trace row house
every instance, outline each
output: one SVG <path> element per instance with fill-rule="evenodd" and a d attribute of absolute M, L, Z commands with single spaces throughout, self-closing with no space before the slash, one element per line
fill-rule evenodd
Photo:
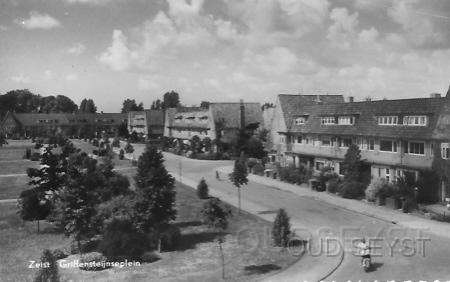
<path fill-rule="evenodd" d="M 292 105 L 285 105 L 290 100 L 279 96 L 278 105 L 284 117 L 285 127 L 277 131 L 279 138 L 274 148 L 275 154 L 282 165 L 295 164 L 303 164 L 317 171 L 326 166 L 332 167 L 336 173 L 343 175 L 342 162 L 349 146 L 354 143 L 359 147 L 364 167 L 372 178 L 383 178 L 392 183 L 406 172 L 414 173 L 418 178 L 419 172 L 431 170 L 434 158 L 438 157 L 444 159 L 449 159 L 450 127 L 450 93 L 445 98 L 435 94 L 429 98 L 352 102 L 326 103 L 322 102 L 305 105 L 292 109 Z M 439 201 L 450 196 L 450 192 L 445 183 L 440 183 L 437 188 Z M 290 99 L 303 100 L 302 96 Z M 289 113 L 284 112 L 285 109 L 291 109 Z"/>
<path fill-rule="evenodd" d="M 25 113 L 20 113 L 8 112 L 0 124 L 0 130 L 5 133 L 8 138 L 12 138 L 27 137 L 60 133 L 69 136 L 90 136 L 97 132 L 102 132 L 115 133 L 121 125 L 127 123 L 127 114 L 113 113 Z"/>
<path fill-rule="evenodd" d="M 193 136 L 197 136 L 202 140 L 208 137 L 211 141 L 220 140 L 221 143 L 230 144 L 236 141 L 238 137 L 240 129 L 254 130 L 263 124 L 261 107 L 260 103 L 245 103 L 243 101 L 235 103 L 210 103 L 208 108 L 194 107 L 189 107 L 171 108 L 166 111 L 164 136 L 181 140 L 188 142 Z"/>
<path fill-rule="evenodd" d="M 137 111 L 132 111 L 128 112 L 128 124 L 127 124 L 129 133 L 135 132 L 151 139 L 155 139 L 163 136 L 164 130 L 165 114 L 164 110 L 153 110 L 149 110 Z"/>

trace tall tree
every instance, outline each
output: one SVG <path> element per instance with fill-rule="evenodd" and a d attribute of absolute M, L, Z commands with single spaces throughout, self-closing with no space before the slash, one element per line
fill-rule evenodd
<path fill-rule="evenodd" d="M 180 106 L 180 101 L 179 94 L 176 92 L 172 90 L 173 91 L 167 92 L 163 95 L 163 100 L 162 107 L 163 109 L 174 108 Z"/>
<path fill-rule="evenodd" d="M 135 100 L 136 99 L 126 99 L 125 101 L 124 99 L 123 105 L 121 111 L 121 113 L 127 113 L 131 111 L 143 111 L 144 109 L 142 101 L 139 105 L 138 105 Z"/>
<path fill-rule="evenodd" d="M 155 110 L 162 109 L 162 103 L 160 99 L 156 99 L 158 100 L 153 101 L 151 107 L 152 110 Z"/>
<path fill-rule="evenodd" d="M 46 263 L 48 267 L 39 268 L 38 272 L 37 272 L 35 277 L 34 282 L 59 282 L 60 280 L 58 272 L 58 267 L 57 262 L 55 257 L 50 250 L 46 249 L 45 249 L 41 257 L 40 261 Z"/>
<path fill-rule="evenodd" d="M 290 229 L 290 220 L 285 210 L 283 209 L 279 209 L 276 216 L 275 220 L 273 224 L 272 233 L 272 238 L 274 242 L 274 245 L 280 247 L 286 247 L 288 243 L 289 239 L 289 236 L 291 232 Z"/>
<path fill-rule="evenodd" d="M 80 104 L 79 111 L 83 113 L 96 113 L 97 111 L 97 107 L 96 107 L 94 102 L 92 99 L 88 99 L 84 98 L 81 102 Z"/>
<path fill-rule="evenodd" d="M 71 99 L 63 95 L 57 95 L 56 97 L 52 96 L 44 97 L 41 103 L 41 105 L 39 111 L 43 113 L 72 113 L 77 111 L 78 107 Z"/>
<path fill-rule="evenodd" d="M 45 193 L 40 192 L 37 188 L 33 188 L 31 189 L 25 190 L 20 194 L 19 201 L 19 205 L 20 209 L 19 212 L 22 219 L 26 221 L 37 221 L 37 232 L 40 232 L 39 221 L 47 218 L 51 211 L 51 204 L 49 200 L 45 198 Z"/>
<path fill-rule="evenodd" d="M 241 206 L 241 186 L 244 185 L 248 184 L 248 180 L 247 176 L 248 176 L 246 161 L 245 155 L 242 153 L 239 159 L 236 160 L 234 166 L 233 172 L 230 175 L 230 179 L 234 186 L 236 186 L 238 191 L 238 213 L 240 216 Z"/>
<path fill-rule="evenodd" d="M 139 157 L 138 162 L 137 173 L 135 179 L 139 197 L 136 206 L 137 215 L 139 216 L 138 223 L 139 227 L 142 231 L 147 232 L 153 227 L 160 234 L 168 225 L 168 223 L 176 218 L 175 199 L 176 193 L 174 179 L 167 171 L 163 163 L 164 162 L 162 154 L 149 144 L 143 154 Z M 159 240 L 158 249 L 160 249 L 160 237 Z"/>

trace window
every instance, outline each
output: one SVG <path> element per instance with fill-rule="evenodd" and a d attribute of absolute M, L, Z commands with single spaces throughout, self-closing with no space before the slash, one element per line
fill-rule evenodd
<path fill-rule="evenodd" d="M 371 139 L 368 141 L 368 150 L 372 151 L 375 150 L 375 140 Z"/>
<path fill-rule="evenodd" d="M 345 175 L 344 163 L 343 162 L 339 162 L 339 175 Z"/>
<path fill-rule="evenodd" d="M 300 143 L 301 144 L 303 140 L 301 139 L 303 139 L 301 135 L 299 136 L 297 136 L 297 138 L 296 143 Z"/>
<path fill-rule="evenodd" d="M 321 162 L 317 161 L 316 164 L 315 168 L 317 169 L 315 170 L 322 170 L 324 166 L 324 162 Z"/>
<path fill-rule="evenodd" d="M 430 143 L 430 156 L 434 156 L 434 143 Z"/>
<path fill-rule="evenodd" d="M 340 141 L 340 147 L 349 147 L 352 143 L 352 139 L 350 138 L 342 138 Z"/>
<path fill-rule="evenodd" d="M 408 150 L 409 154 L 413 154 L 424 155 L 424 143 L 420 142 L 409 142 L 408 146 Z"/>
<path fill-rule="evenodd" d="M 332 142 L 331 143 L 331 138 L 327 137 L 322 137 L 321 140 L 321 145 L 323 146 L 327 146 L 327 147 L 331 146 Z"/>
<path fill-rule="evenodd" d="M 355 120 L 355 118 L 351 116 L 340 116 L 338 119 L 338 124 L 343 125 L 353 125 Z"/>
<path fill-rule="evenodd" d="M 328 125 L 335 124 L 336 122 L 336 121 L 335 117 L 322 117 L 321 120 L 321 124 L 324 125 Z"/>
<path fill-rule="evenodd" d="M 441 143 L 441 158 L 444 159 L 449 159 L 450 157 L 450 143 Z"/>
<path fill-rule="evenodd" d="M 398 117 L 396 116 L 379 116 L 378 119 L 378 124 L 381 125 L 397 125 L 398 123 Z"/>
<path fill-rule="evenodd" d="M 310 144 L 311 142 L 311 141 L 310 137 L 306 137 L 305 140 L 305 144 Z"/>
<path fill-rule="evenodd" d="M 385 178 L 387 182 L 390 182 L 390 170 L 391 169 L 387 168 L 385 170 Z"/>
<path fill-rule="evenodd" d="M 403 124 L 405 125 L 414 126 L 426 126 L 427 124 L 427 116 L 404 116 L 403 120 Z"/>
<path fill-rule="evenodd" d="M 388 140 L 380 140 L 380 151 L 387 152 L 397 152 L 397 142 Z"/>
<path fill-rule="evenodd" d="M 301 125 L 305 123 L 306 119 L 305 117 L 297 117 L 295 120 L 295 124 L 297 125 Z"/>

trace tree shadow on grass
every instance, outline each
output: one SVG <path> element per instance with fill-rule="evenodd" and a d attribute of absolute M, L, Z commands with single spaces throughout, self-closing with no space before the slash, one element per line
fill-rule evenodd
<path fill-rule="evenodd" d="M 218 237 L 227 235 L 229 233 L 223 232 L 203 232 L 201 233 L 196 233 L 182 234 L 177 247 L 176 246 L 176 250 L 182 251 L 195 248 L 197 244 L 203 243 L 212 242 Z"/>
<path fill-rule="evenodd" d="M 186 221 L 182 222 L 178 222 L 174 223 L 174 225 L 180 228 L 190 227 L 201 226 L 202 224 L 202 222 L 200 221 Z"/>
<path fill-rule="evenodd" d="M 246 275 L 261 274 L 265 274 L 270 272 L 273 271 L 281 269 L 281 267 L 277 265 L 273 264 L 265 264 L 263 265 L 250 265 L 245 267 L 244 269 L 246 273 L 245 272 Z"/>

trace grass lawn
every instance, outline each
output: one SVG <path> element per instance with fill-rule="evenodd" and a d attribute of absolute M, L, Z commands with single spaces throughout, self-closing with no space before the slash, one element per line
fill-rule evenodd
<path fill-rule="evenodd" d="M 139 266 L 127 268 L 116 268 L 93 272 L 76 269 L 60 269 L 61 281 L 202 281 L 208 281 L 221 280 L 220 255 L 216 239 L 219 234 L 210 230 L 201 223 L 200 211 L 205 200 L 199 200 L 196 196 L 194 189 L 177 183 L 177 201 L 178 217 L 176 221 L 182 232 L 180 244 L 176 251 L 161 253 L 162 260 L 151 263 L 143 263 Z M 232 208 L 233 216 L 226 234 L 226 241 L 223 245 L 225 256 L 227 281 L 252 281 L 267 273 L 271 273 L 284 268 L 295 262 L 297 258 L 290 255 L 285 251 L 270 247 L 270 236 L 271 224 L 247 213 L 237 217 L 237 210 Z M 68 249 L 71 241 L 60 234 L 44 233 L 37 234 L 35 222 L 26 222 L 24 225 L 16 214 L 15 204 L 1 204 L 0 210 L 0 276 L 2 281 L 30 281 L 36 270 L 26 268 L 29 260 L 38 259 L 44 248 L 53 249 L 57 248 Z"/>

